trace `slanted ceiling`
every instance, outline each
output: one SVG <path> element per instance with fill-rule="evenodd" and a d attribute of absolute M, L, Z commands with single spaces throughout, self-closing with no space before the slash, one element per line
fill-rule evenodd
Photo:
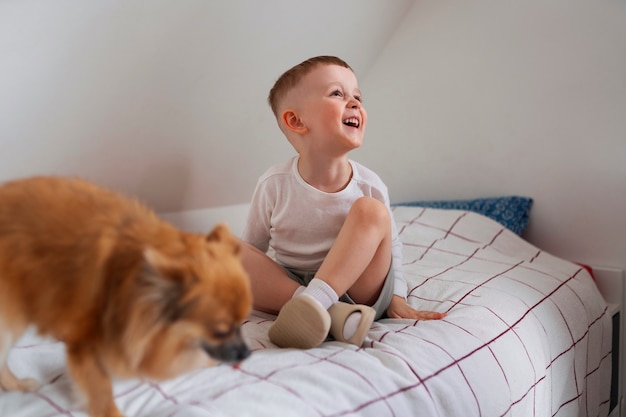
<path fill-rule="evenodd" d="M 268 166 L 294 154 L 277 128 L 265 100 L 269 88 L 282 71 L 308 57 L 323 54 L 339 55 L 350 63 L 362 81 L 414 1 L 346 0 L 339 1 L 247 0 L 224 1 L 186 0 L 74 0 L 48 1 L 0 1 L 0 181 L 40 174 L 80 176 L 142 199 L 161 213 L 248 202 L 257 178 Z"/>

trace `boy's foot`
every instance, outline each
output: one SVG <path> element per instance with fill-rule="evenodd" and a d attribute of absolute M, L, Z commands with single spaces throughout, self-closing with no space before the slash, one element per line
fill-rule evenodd
<path fill-rule="evenodd" d="M 270 328 L 268 332 L 268 336 L 272 342 L 280 347 L 289 348 L 309 349 L 320 345 L 326 338 L 330 329 L 331 321 L 329 313 L 318 302 L 308 295 L 298 295 L 290 300 L 282 307 L 276 320 Z"/>
<path fill-rule="evenodd" d="M 362 344 L 375 318 L 375 310 L 369 306 L 363 305 L 358 305 L 341 302 L 338 302 L 329 308 L 328 312 L 331 318 L 330 334 L 338 341 L 353 344 L 360 347 Z M 344 334 L 346 322 L 352 314 L 360 314 L 360 321 L 351 335 Z"/>

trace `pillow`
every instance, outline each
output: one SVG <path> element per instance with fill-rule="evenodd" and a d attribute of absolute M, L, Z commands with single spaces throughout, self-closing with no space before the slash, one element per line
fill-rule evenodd
<path fill-rule="evenodd" d="M 517 196 L 503 196 L 505 197 L 484 198 L 461 200 L 418 201 L 394 204 L 400 206 L 414 206 L 432 208 L 463 210 L 475 212 L 488 217 L 498 222 L 518 235 L 522 234 L 528 224 L 530 211 L 533 203 L 532 198 Z"/>

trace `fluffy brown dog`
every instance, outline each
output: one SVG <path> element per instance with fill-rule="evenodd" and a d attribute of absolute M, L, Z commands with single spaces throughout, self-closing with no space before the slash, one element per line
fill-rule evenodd
<path fill-rule="evenodd" d="M 153 379 L 165 379 L 210 362 L 207 357 L 220 361 L 240 361 L 250 353 L 241 337 L 240 324 L 251 310 L 251 294 L 249 280 L 240 262 L 238 240 L 221 224 L 207 236 L 181 232 L 158 218 L 153 212 L 135 201 L 81 180 L 50 177 L 38 177 L 5 183 L 0 188 L 0 386 L 8 390 L 30 390 L 38 386 L 33 380 L 17 380 L 6 364 L 9 349 L 28 326 L 34 324 L 41 334 L 54 336 L 66 344 L 68 366 L 75 382 L 85 394 L 90 415 L 94 417 L 122 416 L 112 398 L 111 377 L 139 377 Z"/>

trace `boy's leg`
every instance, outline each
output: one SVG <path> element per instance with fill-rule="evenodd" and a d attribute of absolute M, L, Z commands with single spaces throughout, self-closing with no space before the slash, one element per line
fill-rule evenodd
<path fill-rule="evenodd" d="M 364 197 L 354 203 L 334 244 L 317 273 L 317 277 L 325 281 L 339 294 L 347 293 L 355 303 L 371 306 L 378 300 L 391 266 L 391 219 L 387 206 L 374 198 Z M 337 304 L 329 310 L 332 319 L 331 332 L 336 339 L 360 346 L 366 336 L 376 313 L 373 309 L 363 306 L 353 306 L 348 309 Z"/>
<path fill-rule="evenodd" d="M 317 273 L 316 277 L 324 281 L 340 295 L 347 292 L 356 303 L 361 304 L 372 305 L 378 298 L 391 264 L 391 220 L 387 207 L 381 202 L 371 197 L 364 197 L 357 200 L 353 205 L 332 247 Z"/>
<path fill-rule="evenodd" d="M 261 311 L 272 314 L 277 314 L 285 303 L 291 299 L 294 293 L 300 285 L 289 277 L 284 269 L 264 253 L 251 245 L 243 241 L 241 242 L 242 252 L 242 263 L 250 278 L 251 287 L 253 295 L 253 304 L 255 309 Z"/>
<path fill-rule="evenodd" d="M 263 253 L 245 242 L 242 242 L 242 263 L 249 275 L 253 294 L 254 309 L 274 314 L 282 312 L 270 328 L 268 334 L 271 341 L 281 347 L 310 348 L 321 344 L 326 338 L 330 329 L 330 314 L 314 298 L 306 296 L 292 297 L 300 285 L 289 277 L 284 269 Z"/>
<path fill-rule="evenodd" d="M 354 203 L 332 247 L 317 273 L 316 277 L 302 293 L 284 306 L 270 331 L 270 339 L 280 346 L 289 347 L 308 348 L 316 346 L 325 340 L 313 325 L 304 330 L 303 326 L 307 319 L 306 314 L 310 314 L 315 317 L 322 315 L 316 308 L 327 308 L 337 301 L 337 296 L 347 292 L 354 301 L 361 304 L 373 304 L 378 298 L 391 264 L 391 221 L 387 207 L 382 202 L 365 196 Z M 336 310 L 334 306 L 329 309 L 341 323 L 335 323 L 333 335 L 340 335 L 339 339 L 360 345 L 373 319 L 374 313 L 369 307 L 362 306 L 356 309 L 353 314 L 342 309 Z M 334 301 L 327 304 L 315 293 L 324 287 L 334 293 Z M 315 299 L 318 305 L 314 307 L 307 299 Z"/>

